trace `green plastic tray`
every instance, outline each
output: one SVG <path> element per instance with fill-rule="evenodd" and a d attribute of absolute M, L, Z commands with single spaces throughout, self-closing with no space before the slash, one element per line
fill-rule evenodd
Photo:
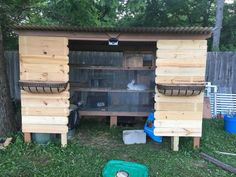
<path fill-rule="evenodd" d="M 116 177 L 117 172 L 122 171 L 124 171 L 128 173 L 130 175 L 127 177 L 148 177 L 148 168 L 145 166 L 141 164 L 130 162 L 123 161 L 119 160 L 111 160 L 107 162 L 107 163 L 104 167 L 102 172 L 102 176 L 105 177 Z"/>

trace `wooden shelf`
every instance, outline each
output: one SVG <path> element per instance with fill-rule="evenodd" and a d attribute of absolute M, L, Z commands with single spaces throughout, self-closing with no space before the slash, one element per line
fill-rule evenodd
<path fill-rule="evenodd" d="M 118 106 L 110 106 L 103 108 L 81 108 L 83 109 L 79 110 L 79 114 L 82 116 L 131 116 L 140 117 L 144 117 L 148 116 L 149 112 L 153 111 L 153 110 L 152 106 L 122 106 L 116 105 Z"/>
<path fill-rule="evenodd" d="M 85 69 L 92 70 L 155 70 L 155 67 L 151 66 L 137 67 L 124 67 L 108 66 L 82 66 L 78 64 L 68 64 L 71 66 L 78 69 L 82 69 L 87 70 Z"/>
<path fill-rule="evenodd" d="M 155 90 L 135 90 L 119 89 L 103 88 L 79 88 L 76 86 L 72 86 L 71 84 L 70 88 L 71 86 L 70 90 L 74 91 L 78 91 L 91 92 L 146 92 L 148 93 L 151 92 L 149 93 L 153 92 L 154 94 Z M 72 87 L 77 87 L 75 88 Z"/>
<path fill-rule="evenodd" d="M 81 110 L 80 112 L 79 110 L 79 115 L 82 116 L 124 116 L 139 117 L 147 117 L 149 113 L 150 112 L 124 112 L 108 111 L 94 111 L 90 110 L 84 111 L 86 110 Z"/>

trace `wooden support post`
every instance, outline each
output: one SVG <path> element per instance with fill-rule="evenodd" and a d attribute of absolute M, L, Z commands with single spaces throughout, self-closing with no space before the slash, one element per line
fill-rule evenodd
<path fill-rule="evenodd" d="M 173 136 L 175 137 L 171 137 L 171 147 L 173 151 L 178 151 L 179 149 L 179 137 L 177 136 Z"/>
<path fill-rule="evenodd" d="M 64 147 L 67 145 L 67 133 L 62 133 L 61 136 L 61 146 Z"/>
<path fill-rule="evenodd" d="M 194 137 L 193 140 L 193 148 L 196 149 L 200 147 L 200 137 Z"/>
<path fill-rule="evenodd" d="M 117 116 L 110 116 L 110 128 L 114 126 L 117 126 Z"/>
<path fill-rule="evenodd" d="M 25 143 L 30 143 L 31 141 L 31 133 L 25 132 L 24 135 L 24 139 Z"/>

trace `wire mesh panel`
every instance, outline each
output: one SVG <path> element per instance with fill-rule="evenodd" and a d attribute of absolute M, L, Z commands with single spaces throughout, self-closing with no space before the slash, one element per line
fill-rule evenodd
<path fill-rule="evenodd" d="M 78 51 L 80 52 L 70 52 L 70 88 L 71 94 L 74 97 L 72 102 L 81 105 L 79 109 L 85 111 L 130 112 L 148 112 L 153 111 L 155 82 L 155 72 L 153 67 L 155 59 L 154 54 L 134 51 L 124 52 Z M 126 59 L 133 60 L 127 62 Z"/>

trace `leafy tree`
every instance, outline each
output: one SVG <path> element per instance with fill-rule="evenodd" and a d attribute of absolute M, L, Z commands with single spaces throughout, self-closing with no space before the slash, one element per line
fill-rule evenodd
<path fill-rule="evenodd" d="M 98 17 L 98 12 L 95 6 L 95 5 L 94 1 L 89 0 L 51 0 L 46 2 L 43 6 L 42 11 L 42 17 L 46 19 L 46 23 L 51 22 L 49 23 L 61 25 L 78 26 L 96 26 L 99 24 Z"/>
<path fill-rule="evenodd" d="M 148 26 L 152 27 L 163 26 L 214 26 L 215 20 L 216 0 L 145 0 L 8 0 L 10 1 L 0 0 L 0 21 L 2 28 L 4 40 L 6 45 L 5 49 L 16 49 L 17 47 L 16 38 L 10 26 L 14 24 L 31 24 L 81 26 L 119 26 Z M 225 5 L 223 25 L 220 48 L 226 50 L 235 49 L 235 20 L 235 7 L 236 1 L 235 3 L 230 5 Z"/>
<path fill-rule="evenodd" d="M 224 16 L 222 32 L 221 36 L 221 40 L 220 49 L 223 50 L 227 50 L 236 51 L 236 2 L 232 3 L 234 4 L 226 4 L 224 8 Z"/>
<path fill-rule="evenodd" d="M 122 3 L 121 1 L 117 0 L 97 0 L 95 4 L 96 10 L 97 8 L 98 16 L 99 26 L 110 26 L 108 27 L 115 26 L 118 22 L 118 18 L 119 16 Z"/>
<path fill-rule="evenodd" d="M 212 11 L 214 11 L 214 3 L 213 5 L 214 0 L 208 0 L 210 1 L 202 0 L 195 1 L 193 0 L 184 0 L 186 1 L 178 0 L 148 0 L 147 2 L 147 6 L 144 15 L 144 20 L 142 25 L 147 26 L 175 26 L 173 27 L 182 26 L 208 26 L 213 24 L 214 17 Z"/>
<path fill-rule="evenodd" d="M 144 19 L 143 19 L 147 4 L 147 0 L 127 0 L 129 1 L 125 1 L 121 2 L 121 4 L 118 10 L 119 11 L 118 20 L 118 24 L 115 25 L 117 26 L 141 26 L 142 22 L 143 24 Z"/>
<path fill-rule="evenodd" d="M 10 95 L 9 84 L 7 79 L 6 70 L 4 59 L 3 40 L 8 45 L 4 45 L 10 47 L 15 47 L 17 43 L 14 39 L 14 34 L 11 29 L 11 25 L 16 24 L 14 23 L 19 23 L 25 19 L 27 10 L 29 7 L 28 5 L 29 1 L 17 0 L 13 0 L 11 1 L 1 1 L 0 4 L 0 91 L 0 136 L 6 135 L 9 131 L 11 131 L 16 130 L 16 129 L 19 125 L 16 124 L 20 121 L 16 120 L 15 119 L 13 105 L 11 101 Z"/>

